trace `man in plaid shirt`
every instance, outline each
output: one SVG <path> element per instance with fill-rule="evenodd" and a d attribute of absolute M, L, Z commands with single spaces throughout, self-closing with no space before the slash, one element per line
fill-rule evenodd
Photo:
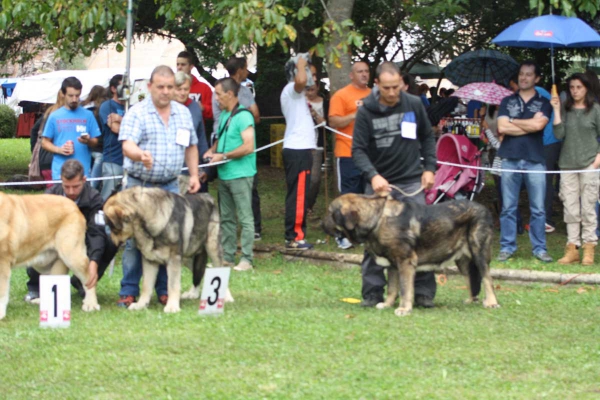
<path fill-rule="evenodd" d="M 158 187 L 176 194 L 180 193 L 177 178 L 180 173 L 184 158 L 190 173 L 188 191 L 195 194 L 200 188 L 198 169 L 199 159 L 197 145 L 197 136 L 193 134 L 194 128 L 190 112 L 186 107 L 174 101 L 175 79 L 173 71 L 167 65 L 154 68 L 148 86 L 151 96 L 130 109 L 121 122 L 119 140 L 122 144 L 124 159 L 123 168 L 128 172 L 127 187 L 141 186 L 150 187 Z M 139 293 L 139 284 L 142 274 L 141 255 L 131 238 L 127 242 L 123 257 L 123 275 L 118 306 L 127 307 L 134 302 Z M 167 275 L 165 266 L 160 266 L 156 286 L 156 290 L 159 300 L 164 306 L 167 302 Z"/>

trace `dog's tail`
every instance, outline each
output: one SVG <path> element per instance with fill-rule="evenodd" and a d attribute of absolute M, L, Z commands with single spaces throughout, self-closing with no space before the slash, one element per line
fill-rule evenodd
<path fill-rule="evenodd" d="M 480 268 L 478 266 L 478 262 L 472 259 L 469 265 L 469 280 L 470 284 L 471 296 L 474 298 L 478 296 L 481 290 L 481 285 L 482 277 L 480 272 Z"/>

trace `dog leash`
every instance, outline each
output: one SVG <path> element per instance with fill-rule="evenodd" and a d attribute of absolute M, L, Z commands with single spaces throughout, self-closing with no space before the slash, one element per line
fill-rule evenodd
<path fill-rule="evenodd" d="M 424 188 L 422 185 L 417 191 L 413 192 L 415 193 L 410 193 L 410 194 L 403 191 L 403 190 L 398 187 L 394 185 L 389 185 L 390 188 L 394 189 L 399 192 L 406 197 L 412 197 L 418 194 L 425 189 Z"/>

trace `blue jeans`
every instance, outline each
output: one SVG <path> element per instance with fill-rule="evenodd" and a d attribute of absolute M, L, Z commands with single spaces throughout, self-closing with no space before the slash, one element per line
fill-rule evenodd
<path fill-rule="evenodd" d="M 118 176 L 123 174 L 123 167 L 119 164 L 108 162 L 104 162 L 102 166 L 102 176 L 107 177 Z M 116 179 L 110 179 L 104 180 L 101 193 L 103 200 L 106 201 L 111 194 L 115 187 L 118 185 L 122 178 Z"/>
<path fill-rule="evenodd" d="M 91 152 L 91 155 L 94 161 L 90 175 L 90 178 L 97 178 L 102 177 L 103 154 L 102 152 Z M 94 189 L 98 189 L 99 186 L 102 181 L 91 181 L 91 185 Z"/>
<path fill-rule="evenodd" d="M 546 220 L 545 213 L 546 174 L 536 173 L 531 174 L 525 173 L 502 172 L 501 184 L 502 188 L 502 199 L 503 203 L 500 217 L 501 233 L 501 252 L 514 253 L 517 249 L 516 241 L 517 229 L 517 213 L 519 194 L 522 183 L 524 183 L 528 194 L 531 214 L 529 235 L 534 254 L 546 252 L 545 225 Z M 526 160 L 512 159 L 502 159 L 502 169 L 526 171 L 546 171 L 546 166 L 541 163 L 534 163 Z"/>
<path fill-rule="evenodd" d="M 122 259 L 123 271 L 123 277 L 121 281 L 121 285 L 120 296 L 132 296 L 137 297 L 140 291 L 139 286 L 143 271 L 142 266 L 142 259 L 140 251 L 136 247 L 134 239 L 128 239 L 126 244 Z M 167 274 L 165 265 L 160 265 L 157 280 L 155 285 L 155 289 L 158 296 L 167 295 Z M 147 182 L 143 187 L 158 187 L 175 194 L 179 194 L 178 182 L 175 178 L 172 182 L 164 185 L 154 184 Z M 142 186 L 142 181 L 128 176 L 127 188 L 138 186 Z"/>

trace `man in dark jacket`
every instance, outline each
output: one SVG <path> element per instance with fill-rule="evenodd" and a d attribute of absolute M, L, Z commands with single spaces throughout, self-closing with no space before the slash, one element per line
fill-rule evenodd
<path fill-rule="evenodd" d="M 89 268 L 91 275 L 89 286 L 93 287 L 102 276 L 118 250 L 106 233 L 104 218 L 102 210 L 103 202 L 101 195 L 86 182 L 83 165 L 75 159 L 65 161 L 61 169 L 61 176 L 62 184 L 58 184 L 49 189 L 47 193 L 66 197 L 74 201 L 85 218 L 87 223 L 86 240 L 87 255 L 89 259 Z M 30 267 L 26 269 L 30 280 L 27 282 L 28 292 L 24 301 L 37 303 L 39 299 L 39 272 Z M 72 276 L 71 282 L 81 297 L 85 297 L 85 291 L 78 277 Z"/>
<path fill-rule="evenodd" d="M 377 67 L 375 81 L 377 85 L 358 110 L 356 116 L 353 137 L 352 155 L 354 163 L 364 175 L 368 183 L 365 193 L 370 194 L 377 192 L 390 192 L 394 198 L 406 202 L 426 203 L 423 191 L 413 196 L 406 196 L 392 189 L 391 185 L 398 187 L 407 194 L 416 193 L 420 188 L 429 189 L 434 185 L 434 172 L 436 168 L 436 156 L 435 141 L 427 114 L 421 102 L 420 98 L 401 91 L 404 83 L 397 65 L 390 62 L 385 62 Z M 382 266 L 377 265 L 373 258 L 366 251 L 362 266 L 363 283 L 362 288 L 363 306 L 372 307 L 383 300 L 384 287 L 387 283 Z M 415 302 L 417 306 L 432 307 L 436 289 L 435 277 L 433 272 L 416 273 L 415 282 Z"/>

